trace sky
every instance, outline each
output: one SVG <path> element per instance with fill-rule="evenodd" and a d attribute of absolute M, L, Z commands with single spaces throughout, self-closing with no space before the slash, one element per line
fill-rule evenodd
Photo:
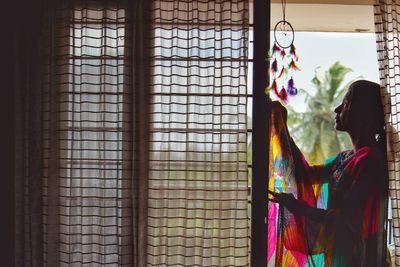
<path fill-rule="evenodd" d="M 379 77 L 378 66 L 374 33 L 358 33 L 296 32 L 294 45 L 295 44 L 299 58 L 299 66 L 302 70 L 295 74 L 294 79 L 298 88 L 302 88 L 309 92 L 313 93 L 313 88 L 310 82 L 314 75 L 316 67 L 320 67 L 321 75 L 332 65 L 338 60 L 344 65 L 354 70 L 347 75 L 344 84 L 353 79 L 361 77 L 368 80 L 379 82 Z M 304 111 L 305 107 L 303 103 L 303 98 L 299 95 L 290 99 L 288 104 L 298 111 Z"/>

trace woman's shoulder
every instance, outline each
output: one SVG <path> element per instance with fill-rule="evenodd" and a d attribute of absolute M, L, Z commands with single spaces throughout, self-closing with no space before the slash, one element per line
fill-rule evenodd
<path fill-rule="evenodd" d="M 342 168 L 344 167 L 352 169 L 358 166 L 364 166 L 362 165 L 373 167 L 377 167 L 377 165 L 383 165 L 384 161 L 384 157 L 382 156 L 380 152 L 373 148 L 368 146 L 366 146 L 361 148 L 354 152 L 353 150 L 346 150 L 327 160 L 328 164 L 326 165 L 333 169 Z"/>
<path fill-rule="evenodd" d="M 357 166 L 368 169 L 379 169 L 379 167 L 384 167 L 385 159 L 381 152 L 374 148 L 372 147 L 366 146 L 357 150 L 352 157 L 351 163 L 352 167 L 357 167 Z"/>
<path fill-rule="evenodd" d="M 368 146 L 364 146 L 356 151 L 354 155 L 354 158 L 358 161 L 371 161 L 369 160 L 376 161 L 381 161 L 384 159 L 382 153 L 376 149 L 372 147 Z"/>

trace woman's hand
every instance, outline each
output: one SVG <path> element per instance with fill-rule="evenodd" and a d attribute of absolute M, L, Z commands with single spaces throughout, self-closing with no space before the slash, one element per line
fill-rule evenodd
<path fill-rule="evenodd" d="M 312 220 L 320 223 L 324 222 L 327 214 L 327 210 L 317 208 L 313 208 L 308 205 L 303 201 L 297 200 L 292 194 L 286 193 L 278 193 L 268 190 L 268 192 L 274 196 L 274 199 L 268 199 L 272 202 L 281 204 L 294 214 L 304 216 Z"/>
<path fill-rule="evenodd" d="M 269 200 L 275 203 L 278 203 L 284 206 L 290 211 L 295 214 L 298 214 L 300 211 L 301 206 L 302 206 L 300 202 L 295 198 L 293 194 L 289 193 L 279 193 L 268 190 L 269 193 L 272 194 L 274 198 Z"/>

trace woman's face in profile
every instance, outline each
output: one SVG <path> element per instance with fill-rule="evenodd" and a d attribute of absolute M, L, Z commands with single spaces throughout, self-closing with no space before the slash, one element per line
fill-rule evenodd
<path fill-rule="evenodd" d="M 334 111 L 336 114 L 335 120 L 335 124 L 334 126 L 336 130 L 341 131 L 348 131 L 349 129 L 350 108 L 351 104 L 352 89 L 351 86 L 343 99 L 342 103 L 337 107 L 336 107 Z"/>

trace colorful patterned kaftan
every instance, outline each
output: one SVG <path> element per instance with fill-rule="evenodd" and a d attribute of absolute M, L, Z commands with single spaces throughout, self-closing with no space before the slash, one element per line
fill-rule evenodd
<path fill-rule="evenodd" d="M 318 210 L 322 217 L 308 215 L 304 216 L 295 215 L 277 204 L 270 201 L 268 205 L 268 245 L 267 258 L 268 266 L 298 267 L 309 266 L 332 266 L 336 267 L 371 266 L 375 267 L 384 266 L 384 259 L 386 254 L 385 229 L 387 184 L 384 160 L 379 153 L 368 147 L 364 147 L 355 152 L 347 151 L 329 159 L 321 166 L 309 166 L 289 135 L 284 116 L 280 110 L 272 108 L 270 124 L 270 175 L 268 189 L 272 191 L 291 193 L 301 202 L 313 208 L 312 211 Z"/>

